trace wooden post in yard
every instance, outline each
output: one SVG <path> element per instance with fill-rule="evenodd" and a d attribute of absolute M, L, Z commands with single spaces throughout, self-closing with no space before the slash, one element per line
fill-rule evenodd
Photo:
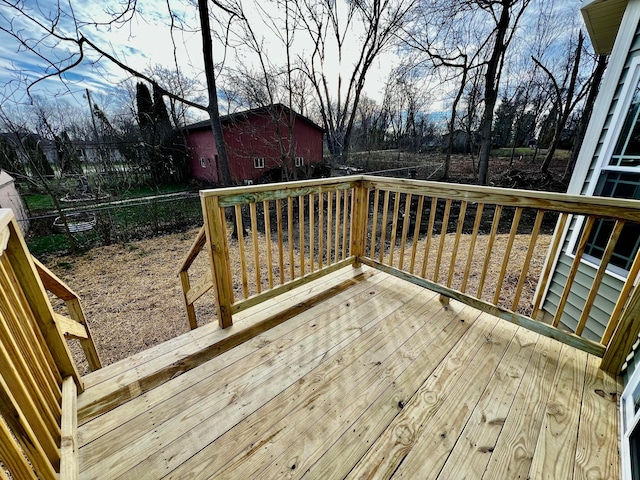
<path fill-rule="evenodd" d="M 355 201 L 354 214 L 351 220 L 351 228 L 352 230 L 350 252 L 355 257 L 354 267 L 357 268 L 361 266 L 360 257 L 364 255 L 365 249 L 365 244 L 367 236 L 365 231 L 366 225 L 366 220 L 368 213 L 368 189 L 364 186 L 361 180 L 358 185 L 354 190 L 354 197 L 353 201 Z"/>
<path fill-rule="evenodd" d="M 233 324 L 231 310 L 233 299 L 226 228 L 226 222 L 224 216 L 224 210 L 220 208 L 217 196 L 203 196 L 201 200 L 203 212 L 207 244 L 214 287 L 214 294 L 217 310 L 219 324 L 221 328 L 227 328 Z"/>

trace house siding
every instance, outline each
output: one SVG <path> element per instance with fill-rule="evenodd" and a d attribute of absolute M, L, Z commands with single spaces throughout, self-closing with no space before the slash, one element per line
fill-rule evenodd
<path fill-rule="evenodd" d="M 578 191 L 582 194 L 586 194 L 599 171 L 598 167 L 600 158 L 604 148 L 604 140 L 613 121 L 614 112 L 622 91 L 624 83 L 629 73 L 629 66 L 633 60 L 640 57 L 640 26 L 638 26 L 619 79 L 602 129 L 584 181 Z M 606 274 L 603 279 L 583 334 L 587 338 L 598 341 L 605 329 L 623 286 L 623 281 L 616 277 Z M 584 306 L 597 269 L 585 262 L 581 262 L 572 290 L 568 298 L 567 304 L 560 323 L 571 329 L 576 327 Z M 573 218 L 564 241 L 562 250 L 555 267 L 543 305 L 543 310 L 553 315 L 556 311 L 570 269 L 573 262 L 573 256 L 568 255 L 572 235 L 578 223 Z"/>

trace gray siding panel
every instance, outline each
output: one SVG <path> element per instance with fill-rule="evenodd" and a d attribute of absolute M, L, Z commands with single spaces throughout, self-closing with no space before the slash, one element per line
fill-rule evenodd
<path fill-rule="evenodd" d="M 610 275 L 605 275 L 585 329 L 584 336 L 593 340 L 599 340 L 607 324 L 618 297 L 623 284 L 621 280 Z M 626 64 L 619 81 L 603 128 L 584 183 L 581 189 L 582 194 L 586 193 L 591 182 L 595 181 L 595 170 L 604 147 L 603 143 L 609 128 L 612 126 L 614 110 L 620 98 L 625 79 L 629 73 L 629 66 L 631 61 L 640 55 L 640 25 L 635 34 L 631 49 L 627 57 Z M 582 262 L 578 272 L 561 321 L 565 325 L 570 328 L 575 328 L 579 319 L 594 277 L 596 269 Z M 567 255 L 569 241 L 576 226 L 575 219 L 570 225 L 563 249 L 551 279 L 549 289 L 542 308 L 551 314 L 555 314 L 573 259 Z"/>

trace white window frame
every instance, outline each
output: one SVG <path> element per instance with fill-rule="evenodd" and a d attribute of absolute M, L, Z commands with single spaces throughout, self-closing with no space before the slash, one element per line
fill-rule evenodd
<path fill-rule="evenodd" d="M 265 167 L 265 158 L 263 157 L 254 157 L 254 168 L 257 169 L 264 169 Z"/>
<path fill-rule="evenodd" d="M 631 376 L 623 391 L 620 402 L 620 419 L 621 441 L 621 467 L 623 480 L 632 480 L 631 463 L 631 455 L 629 437 L 640 421 L 640 409 L 634 413 L 634 404 L 633 393 L 640 385 L 640 365 L 638 365 Z"/>
<path fill-rule="evenodd" d="M 622 129 L 634 95 L 640 81 L 640 56 L 634 58 L 629 66 L 628 75 L 623 86 L 612 116 L 612 121 L 603 140 L 603 145 L 596 164 L 593 170 L 585 195 L 593 196 L 601 175 L 605 171 L 640 173 L 640 166 L 632 167 L 622 167 L 608 165 Z M 571 258 L 576 258 L 574 253 L 585 219 L 584 215 L 577 218 L 569 240 L 569 244 L 566 253 Z M 608 264 L 606 273 L 622 281 L 626 280 L 629 272 L 615 265 Z M 584 253 L 581 262 L 597 270 L 601 260 Z"/>
<path fill-rule="evenodd" d="M 200 164 L 201 168 L 207 168 L 207 159 L 204 157 L 200 157 Z"/>
<path fill-rule="evenodd" d="M 304 164 L 304 157 L 300 156 L 299 157 L 295 157 L 295 167 L 302 167 Z"/>

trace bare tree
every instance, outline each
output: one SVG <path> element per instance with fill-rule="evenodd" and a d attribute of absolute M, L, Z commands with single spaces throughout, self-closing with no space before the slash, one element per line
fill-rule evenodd
<path fill-rule="evenodd" d="M 313 43 L 313 48 L 310 54 L 300 57 L 300 65 L 304 70 L 316 94 L 320 114 L 327 136 L 328 149 L 334 158 L 348 156 L 351 135 L 357 114 L 357 109 L 367 76 L 376 59 L 396 41 L 396 35 L 408 20 L 409 13 L 415 4 L 415 0 L 357 0 L 346 2 L 327 0 L 300 0 L 298 4 L 300 16 Z M 350 65 L 344 65 L 347 51 L 355 53 L 355 62 Z M 356 27 L 363 32 L 358 38 L 352 38 L 353 31 Z M 332 72 L 337 65 L 336 78 L 332 77 Z M 347 78 L 343 79 L 343 71 L 349 71 Z"/>

